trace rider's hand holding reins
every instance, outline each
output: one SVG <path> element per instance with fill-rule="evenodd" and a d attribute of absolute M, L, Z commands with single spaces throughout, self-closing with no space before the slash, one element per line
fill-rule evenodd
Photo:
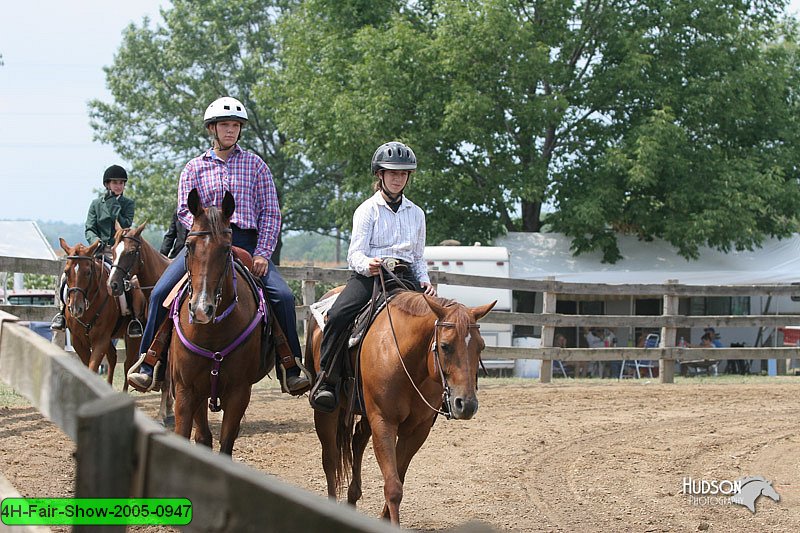
<path fill-rule="evenodd" d="M 380 272 L 381 266 L 383 262 L 381 258 L 371 258 L 369 265 L 369 272 L 371 276 L 377 276 Z"/>
<path fill-rule="evenodd" d="M 269 264 L 267 260 L 263 257 L 259 256 L 253 256 L 253 267 L 252 272 L 254 276 L 261 277 L 267 274 Z"/>
<path fill-rule="evenodd" d="M 437 296 L 435 287 L 431 284 L 427 282 L 421 282 L 420 284 L 423 289 L 424 289 L 424 293 L 430 296 Z"/>

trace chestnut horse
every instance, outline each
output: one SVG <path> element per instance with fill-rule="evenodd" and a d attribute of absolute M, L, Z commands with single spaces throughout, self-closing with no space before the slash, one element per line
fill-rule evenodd
<path fill-rule="evenodd" d="M 144 294 L 149 297 L 151 290 L 171 262 L 145 240 L 141 236 L 146 224 L 146 222 L 135 228 L 122 228 L 117 221 L 116 226 L 115 242 L 112 248 L 113 254 L 113 265 L 106 285 L 114 296 L 121 296 L 129 285 L 133 276 L 137 278 Z M 169 385 L 169 374 L 167 371 L 165 381 L 161 390 L 161 401 L 159 414 L 164 425 L 170 425 L 174 423 L 173 401 Z M 145 350 L 149 347 L 141 347 Z"/>
<path fill-rule="evenodd" d="M 315 411 L 315 427 L 322 446 L 322 457 L 329 497 L 336 499 L 346 477 L 350 477 L 348 503 L 355 505 L 361 495 L 361 464 L 365 448 L 372 433 L 374 453 L 383 476 L 385 504 L 381 515 L 398 525 L 405 476 L 412 458 L 426 440 L 437 414 L 458 419 L 470 419 L 479 408 L 476 393 L 480 353 L 485 346 L 476 322 L 490 311 L 496 302 L 471 309 L 456 302 L 405 290 L 395 296 L 379 314 L 364 337 L 360 355 L 360 373 L 355 392 L 341 395 L 340 404 L 332 414 Z M 321 332 L 314 321 L 309 331 L 306 354 L 308 367 L 318 372 Z M 365 414 L 357 423 L 348 403 L 362 386 Z M 351 350 L 351 361 L 355 360 L 355 352 Z M 326 297 L 340 289 L 334 289 Z"/>
<path fill-rule="evenodd" d="M 237 272 L 233 259 L 230 220 L 235 208 L 234 197 L 226 191 L 221 209 L 214 207 L 202 208 L 196 189 L 188 194 L 188 206 L 195 219 L 186 240 L 186 262 L 188 274 L 188 297 L 182 300 L 182 293 L 174 300 L 171 314 L 175 326 L 170 345 L 170 369 L 175 395 L 176 433 L 188 439 L 194 423 L 194 439 L 197 443 L 212 447 L 212 437 L 208 423 L 208 408 L 224 411 L 221 428 L 220 453 L 231 455 L 239 431 L 241 420 L 250 401 L 252 385 L 262 379 L 275 364 L 275 358 L 270 353 L 263 365 L 261 360 L 262 342 L 268 342 L 261 329 L 266 317 L 266 303 L 260 290 L 252 291 L 242 271 Z"/>
<path fill-rule="evenodd" d="M 66 324 L 71 333 L 72 345 L 83 363 L 96 372 L 104 357 L 108 360 L 108 383 L 112 386 L 117 357 L 117 352 L 112 340 L 124 337 L 126 348 L 125 372 L 137 360 L 140 342 L 138 338 L 127 337 L 127 326 L 132 316 L 122 315 L 118 298 L 113 297 L 106 287 L 108 275 L 102 256 L 99 252 L 101 244 L 99 240 L 87 247 L 80 243 L 71 247 L 60 237 L 59 242 L 66 255 L 65 273 L 67 289 L 65 314 Z M 128 385 L 126 380 L 122 390 L 127 391 Z"/>

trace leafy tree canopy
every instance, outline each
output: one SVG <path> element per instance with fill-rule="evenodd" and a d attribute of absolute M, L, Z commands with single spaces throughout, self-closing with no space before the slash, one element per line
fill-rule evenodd
<path fill-rule="evenodd" d="M 283 208 L 284 229 L 318 227 L 330 229 L 324 213 L 317 212 L 312 220 L 308 220 L 309 212 L 304 202 L 294 200 L 300 191 L 312 189 L 313 178 L 298 154 L 292 155 L 285 150 L 286 140 L 276 125 L 275 112 L 282 95 L 273 83 L 280 68 L 273 31 L 275 20 L 292 1 L 248 0 L 174 0 L 171 8 L 162 10 L 163 26 L 152 27 L 146 18 L 140 26 L 129 25 L 111 66 L 106 68 L 106 78 L 114 102 L 91 101 L 90 112 L 96 138 L 113 146 L 118 153 L 133 164 L 129 186 L 131 196 L 137 200 L 137 218 L 167 226 L 176 206 L 178 177 L 185 163 L 211 146 L 201 121 L 207 105 L 220 96 L 230 95 L 242 101 L 247 109 L 249 121 L 242 134 L 241 145 L 262 157 L 270 166 Z M 252 92 L 258 82 L 261 88 L 257 99 Z M 317 201 L 325 194 L 318 190 Z"/>
<path fill-rule="evenodd" d="M 378 144 L 396 138 L 414 147 L 421 165 L 407 192 L 428 214 L 429 242 L 452 238 L 467 242 L 489 239 L 507 230 L 538 231 L 543 227 L 542 205 L 550 202 L 556 210 L 547 219 L 548 227 L 571 235 L 576 253 L 601 249 L 607 262 L 619 259 L 616 232 L 630 232 L 644 239 L 665 238 L 685 257 L 695 257 L 701 244 L 726 249 L 755 247 L 767 236 L 785 236 L 796 229 L 798 192 L 797 29 L 793 21 L 780 21 L 786 0 L 640 0 L 524 1 L 488 0 L 229 0 L 175 1 L 160 27 L 130 25 L 107 76 L 114 103 L 90 103 L 96 135 L 134 164 L 130 186 L 140 214 L 164 224 L 174 208 L 177 177 L 184 162 L 209 146 L 200 122 L 206 104 L 226 93 L 243 100 L 252 118 L 241 143 L 270 163 L 281 198 L 286 228 L 329 234 L 349 231 L 353 208 L 370 193 L 369 160 Z"/>
<path fill-rule="evenodd" d="M 452 0 L 368 3 L 309 0 L 280 21 L 285 97 L 279 121 L 292 138 L 301 140 L 296 149 L 312 161 L 340 169 L 339 202 L 335 207 L 341 225 L 367 191 L 369 158 L 376 145 L 391 138 L 406 141 L 416 150 L 421 165 L 409 194 L 428 211 L 429 239 L 455 238 L 468 242 L 493 236 L 505 230 L 539 231 L 542 223 L 542 203 L 549 201 L 557 208 L 547 223 L 572 237 L 576 253 L 601 249 L 607 262 L 619 259 L 615 232 L 632 232 L 644 239 L 665 238 L 688 258 L 705 244 L 723 249 L 756 247 L 766 235 L 784 236 L 796 229 L 797 178 L 796 28 L 778 23 L 784 1 L 647 0 L 635 3 L 612 0 L 509 2 L 502 0 Z"/>

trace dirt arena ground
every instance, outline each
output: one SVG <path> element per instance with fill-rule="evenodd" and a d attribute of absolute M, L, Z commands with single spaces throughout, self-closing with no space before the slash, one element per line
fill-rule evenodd
<path fill-rule="evenodd" d="M 437 421 L 427 442 L 413 461 L 407 477 L 401 515 L 403 527 L 436 532 L 477 520 L 501 531 L 563 532 L 604 531 L 666 532 L 679 531 L 800 531 L 800 404 L 800 378 L 726 378 L 683 378 L 673 385 L 661 385 L 654 381 L 560 380 L 546 385 L 524 380 L 482 379 L 479 412 L 471 422 Z M 235 459 L 323 496 L 325 489 L 311 413 L 305 398 L 298 400 L 283 396 L 273 386 L 258 384 L 234 453 Z M 61 497 L 73 494 L 73 443 L 21 400 L 0 394 L 0 468 L 7 479 L 26 497 Z M 770 480 L 782 499 L 778 503 L 762 495 L 757 501 L 755 515 L 743 506 L 694 503 L 681 491 L 684 478 L 699 480 L 732 480 L 755 474 Z M 370 446 L 364 460 L 364 497 L 359 509 L 374 517 L 382 508 L 382 483 Z M 149 414 L 156 415 L 158 397 L 137 395 L 138 404 Z"/>

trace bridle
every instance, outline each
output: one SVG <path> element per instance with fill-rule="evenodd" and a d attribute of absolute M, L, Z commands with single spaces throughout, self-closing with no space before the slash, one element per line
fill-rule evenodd
<path fill-rule="evenodd" d="M 126 259 L 132 256 L 133 258 L 128 269 L 120 264 L 121 255 L 112 266 L 112 272 L 114 268 L 121 270 L 124 274 L 123 281 L 123 287 L 126 292 L 131 289 L 131 277 L 135 275 L 137 270 L 140 265 L 143 265 L 143 260 L 141 256 L 141 251 L 142 243 L 141 239 L 135 236 L 130 236 L 123 232 L 122 239 L 129 239 L 137 244 L 135 251 L 125 255 Z M 151 287 L 140 287 L 143 289 L 153 288 Z"/>
<path fill-rule="evenodd" d="M 225 266 L 218 279 L 216 285 L 214 292 L 214 312 L 212 316 L 213 322 L 217 323 L 227 317 L 234 309 L 238 301 L 238 296 L 236 280 L 236 270 L 233 266 L 233 251 L 229 251 Z M 233 299 L 231 304 L 221 315 L 217 316 L 216 313 L 222 299 L 223 283 L 229 269 L 232 269 L 233 285 Z M 189 266 L 189 256 L 193 254 L 191 248 L 187 246 L 187 252 L 184 256 L 185 268 L 188 278 L 187 288 L 189 300 L 193 296 L 192 276 Z M 191 231 L 187 233 L 187 237 L 212 235 L 213 231 Z M 223 228 L 220 233 L 227 234 L 232 234 L 232 229 L 228 228 Z M 190 324 L 193 322 L 191 312 L 189 315 Z"/>
<path fill-rule="evenodd" d="M 72 260 L 86 260 L 90 261 L 89 281 L 88 284 L 90 287 L 95 276 L 96 258 L 91 256 L 73 255 L 68 255 L 65 259 Z M 95 322 L 108 302 L 110 298 L 107 294 L 100 307 L 92 319 L 88 323 L 84 323 L 80 318 L 73 316 L 70 317 L 75 320 L 85 328 L 87 333 L 91 330 Z M 70 294 L 73 292 L 78 292 L 82 294 L 86 304 L 85 308 L 88 310 L 92 305 L 92 300 L 87 292 L 87 290 L 79 286 L 71 287 L 67 284 L 66 300 L 69 301 Z M 94 297 L 100 292 L 100 279 L 95 285 Z"/>
<path fill-rule="evenodd" d="M 379 274 L 380 284 L 386 300 L 386 309 L 389 323 L 399 362 L 413 387 L 419 396 L 426 405 L 438 415 L 442 415 L 449 420 L 453 418 L 450 407 L 451 390 L 444 372 L 439 349 L 439 334 L 440 328 L 447 327 L 456 328 L 456 322 L 441 321 L 437 318 L 434 324 L 433 337 L 431 343 L 431 351 L 434 356 L 434 365 L 438 372 L 443 387 L 442 402 L 444 410 L 439 409 L 430 404 L 419 389 L 410 374 L 403 360 L 396 334 L 391 315 L 387 292 L 383 273 L 385 269 L 398 283 L 402 283 L 390 270 L 386 269 L 382 265 Z M 476 323 L 467 325 L 468 329 L 480 330 L 480 325 Z M 481 359 L 480 363 L 483 364 Z"/>

